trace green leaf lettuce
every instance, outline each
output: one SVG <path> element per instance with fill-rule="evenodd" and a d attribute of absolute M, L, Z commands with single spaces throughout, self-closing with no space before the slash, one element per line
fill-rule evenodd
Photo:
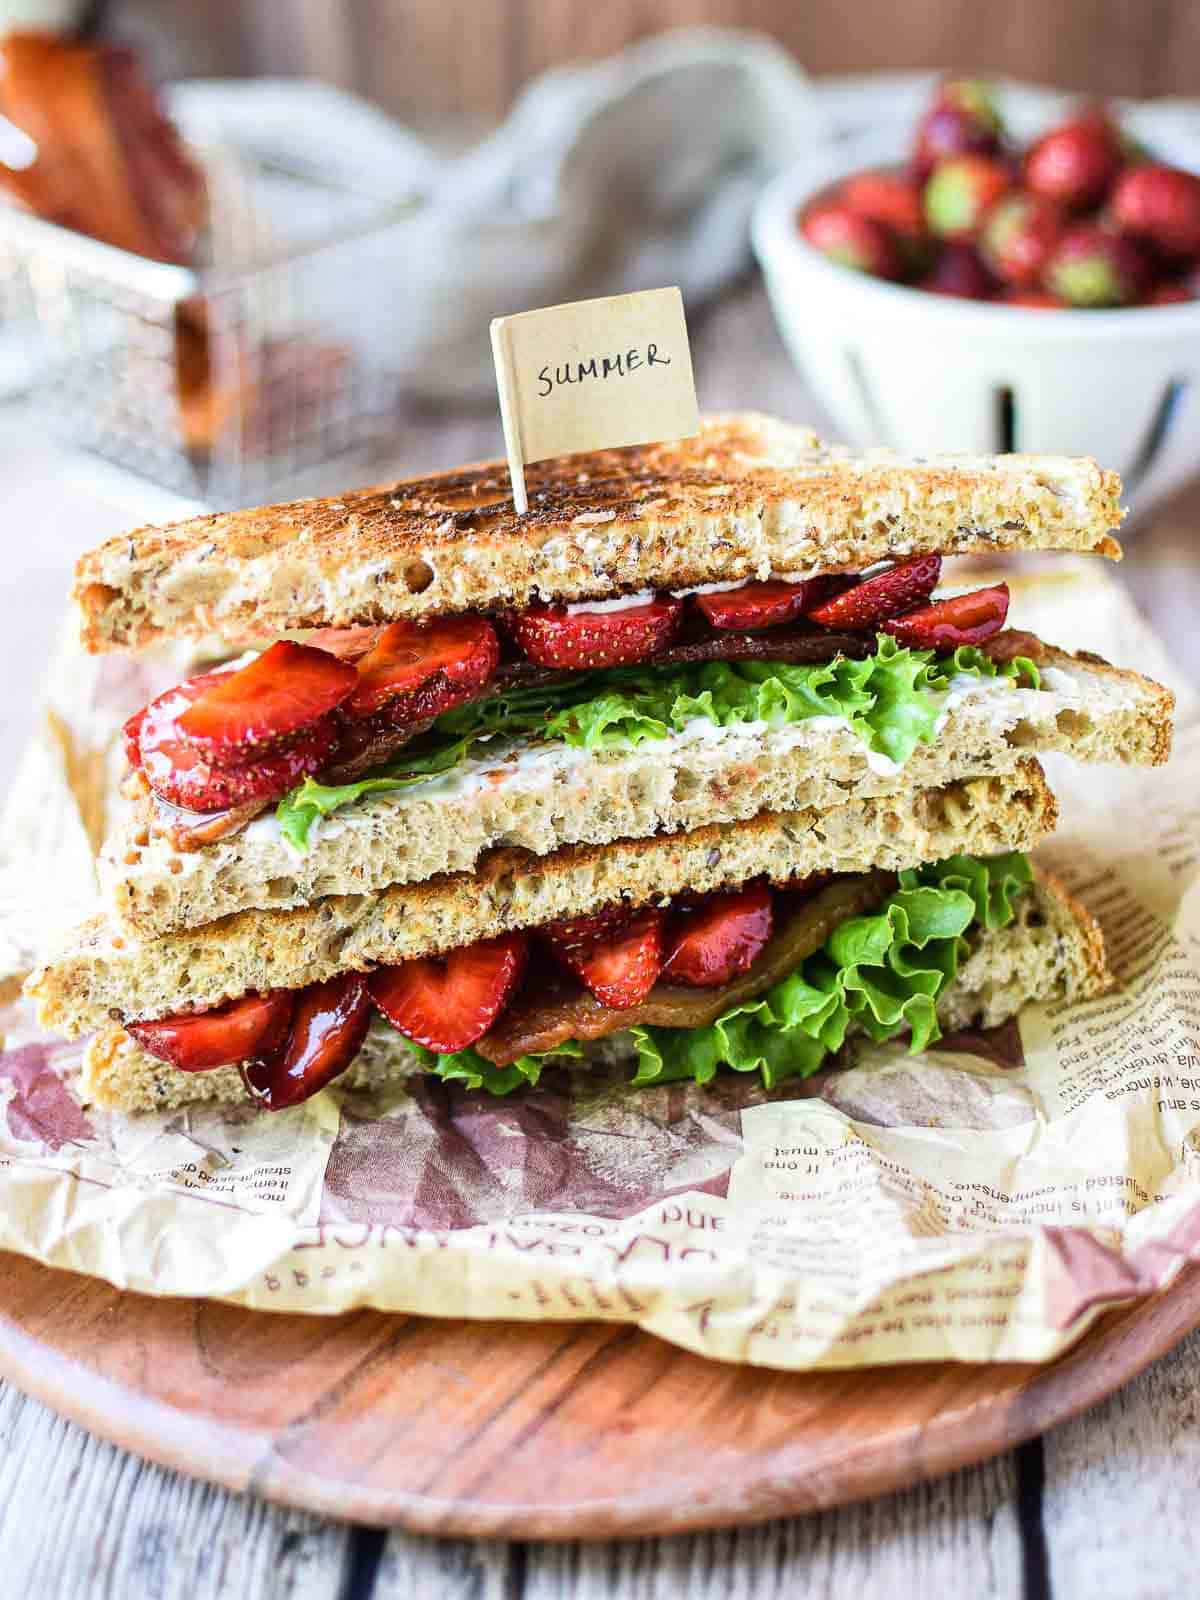
<path fill-rule="evenodd" d="M 1015 915 L 1014 902 L 1033 880 L 1028 858 L 1015 852 L 985 859 L 959 856 L 899 874 L 899 887 L 875 913 L 847 919 L 801 967 L 757 999 L 735 1007 L 711 1025 L 697 1029 L 631 1028 L 637 1051 L 636 1087 L 690 1079 L 706 1085 L 720 1068 L 759 1073 L 768 1090 L 790 1077 L 812 1075 L 855 1028 L 879 1043 L 911 1029 L 911 1050 L 918 1052 L 940 1037 L 935 1004 L 956 975 L 967 932 L 975 925 L 994 931 L 1008 925 Z M 547 1056 L 525 1057 L 508 1068 L 496 1068 L 470 1050 L 440 1057 L 414 1046 L 427 1066 L 443 1078 L 502 1096 L 538 1079 Z M 574 1040 L 548 1053 L 553 1056 L 581 1056 L 581 1046 Z"/>

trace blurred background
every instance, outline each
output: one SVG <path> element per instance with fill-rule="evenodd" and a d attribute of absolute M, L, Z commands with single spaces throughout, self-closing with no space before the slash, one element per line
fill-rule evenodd
<path fill-rule="evenodd" d="M 960 0 L 844 0 L 839 4 L 804 4 L 789 0 L 436 0 L 204 0 L 115 0 L 110 10 L 124 29 L 156 40 L 155 65 L 170 75 L 300 74 L 317 76 L 368 97 L 399 119 L 428 129 L 455 122 L 485 125 L 506 115 L 518 90 L 536 74 L 579 58 L 604 56 L 662 30 L 697 23 L 761 30 L 780 42 L 813 74 L 943 68 L 971 74 L 1008 76 L 1084 92 L 1138 97 L 1200 94 L 1200 9 L 1190 0 L 1008 0 L 1002 5 L 963 4 Z"/>
<path fill-rule="evenodd" d="M 1191 541 L 1176 510 L 1200 459 L 1200 7 L 1188 0 L 1011 0 L 999 7 L 940 0 L 844 0 L 839 6 L 733 0 L 0 0 L 0 444 L 10 525 L 21 528 L 21 605 L 0 650 L 7 683 L 32 685 L 73 554 L 119 527 L 438 469 L 501 451 L 487 328 L 492 316 L 594 295 L 679 283 L 685 296 L 702 407 L 772 411 L 859 447 L 1085 452 L 1124 473 L 1134 539 L 1167 525 L 1157 565 L 1127 564 L 1147 599 L 1190 640 Z M 0 708 L 17 733 L 33 717 L 31 686 Z"/>
<path fill-rule="evenodd" d="M 39 428 L 194 503 L 229 506 L 317 491 L 351 478 L 440 465 L 455 450 L 494 450 L 497 436 L 487 325 L 496 313 L 677 282 L 699 341 L 701 401 L 709 407 L 774 406 L 853 443 L 922 449 L 1088 451 L 1122 470 L 1139 516 L 1189 477 L 1200 434 L 1191 367 L 1200 344 L 1200 154 L 1200 9 L 1181 0 L 1014 0 L 1002 7 L 965 7 L 950 0 L 852 0 L 838 7 L 724 0 L 188 0 L 0 0 L 0 185 L 13 203 L 0 210 L 0 395 L 23 400 Z M 1135 177 L 1125 204 L 1125 170 L 1150 162 L 1172 171 Z M 1104 393 L 1119 352 L 1122 406 Z"/>

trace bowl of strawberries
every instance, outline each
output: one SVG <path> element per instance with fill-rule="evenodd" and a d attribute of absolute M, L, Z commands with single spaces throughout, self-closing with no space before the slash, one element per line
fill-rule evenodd
<path fill-rule="evenodd" d="M 1091 454 L 1120 467 L 1134 511 L 1141 512 L 1200 469 L 1200 142 L 1187 127 L 1170 126 L 1149 107 L 1072 104 L 1063 97 L 951 78 L 938 84 L 915 126 L 876 125 L 825 149 L 777 178 L 762 196 L 755 216 L 755 245 L 784 341 L 844 436 L 854 444 L 885 443 L 902 452 L 942 450 Z"/>

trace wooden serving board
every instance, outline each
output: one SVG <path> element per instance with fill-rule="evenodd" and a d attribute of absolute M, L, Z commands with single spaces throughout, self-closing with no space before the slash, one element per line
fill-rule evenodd
<path fill-rule="evenodd" d="M 1200 1325 L 1200 1267 L 1189 1268 L 1166 1293 L 1105 1316 L 1079 1345 L 1052 1366 L 936 1364 L 799 1375 L 712 1363 L 628 1327 L 600 1324 L 499 1324 L 438 1321 L 362 1312 L 331 1318 L 257 1313 L 205 1301 L 150 1299 L 7 1254 L 0 1292 L 0 1372 L 22 1389 L 101 1436 L 167 1467 L 325 1515 L 434 1533 L 531 1538 L 615 1537 L 753 1522 L 880 1494 L 997 1454 L 1100 1400 Z"/>

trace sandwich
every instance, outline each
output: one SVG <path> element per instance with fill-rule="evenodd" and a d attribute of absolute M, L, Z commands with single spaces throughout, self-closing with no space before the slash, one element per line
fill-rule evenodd
<path fill-rule="evenodd" d="M 518 518 L 498 462 L 322 500 L 194 519 L 112 540 L 80 559 L 76 588 L 85 647 L 100 652 L 170 644 L 195 651 L 195 667 L 124 724 L 124 806 L 100 860 L 105 912 L 69 934 L 28 982 L 47 1027 L 90 1037 L 83 1087 L 97 1102 L 127 1110 L 250 1097 L 271 1110 L 297 1104 L 325 1086 L 418 1072 L 505 1094 L 556 1066 L 628 1058 L 638 1084 L 756 1069 L 768 1085 L 816 1070 L 859 1039 L 907 1034 L 919 1049 L 945 1029 L 1004 1022 L 1029 1000 L 1093 996 L 1110 984 L 1100 932 L 1084 908 L 1027 858 L 1056 818 L 1037 754 L 1154 765 L 1169 753 L 1172 696 L 1153 681 L 1009 626 L 1007 584 L 969 588 L 942 567 L 948 557 L 1042 548 L 1118 556 L 1119 480 L 1087 460 L 1024 456 L 903 459 L 824 446 L 808 431 L 754 415 L 710 418 L 695 439 L 547 462 L 529 470 L 530 512 Z"/>

